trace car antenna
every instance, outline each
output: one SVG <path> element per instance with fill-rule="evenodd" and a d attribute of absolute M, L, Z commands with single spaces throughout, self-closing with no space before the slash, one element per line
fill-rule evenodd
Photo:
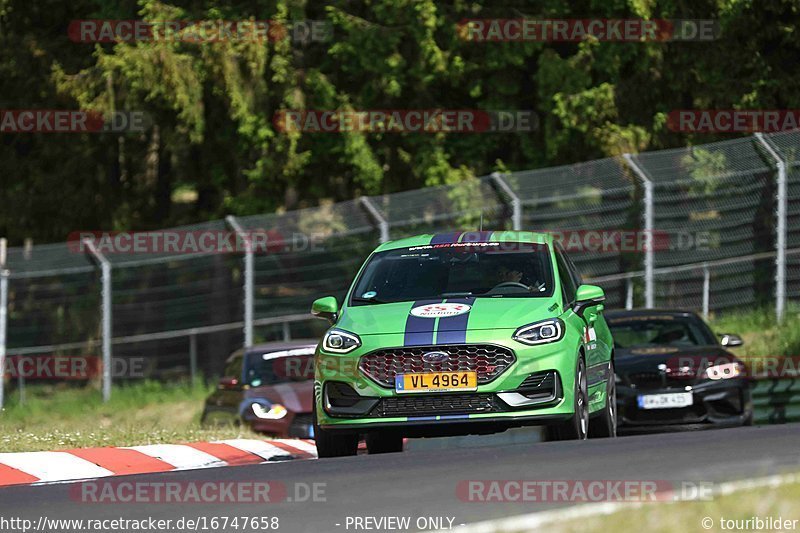
<path fill-rule="evenodd" d="M 479 231 L 483 232 L 483 213 L 481 212 L 480 216 Z"/>

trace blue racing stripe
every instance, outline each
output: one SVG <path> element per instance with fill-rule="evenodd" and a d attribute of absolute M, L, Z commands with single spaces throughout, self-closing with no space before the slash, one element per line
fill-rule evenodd
<path fill-rule="evenodd" d="M 466 334 L 468 321 L 470 312 L 446 318 L 440 318 L 437 328 L 436 344 L 464 344 L 466 341 Z M 466 298 L 450 298 L 444 301 L 448 303 L 460 303 L 469 305 L 473 305 L 475 299 L 471 296 Z"/>
<path fill-rule="evenodd" d="M 426 318 L 418 317 L 408 314 L 404 332 L 404 346 L 414 346 L 433 345 L 434 327 L 436 322 L 436 318 Z M 415 301 L 412 305 L 412 309 L 425 305 L 441 303 L 442 299 Z"/>
<path fill-rule="evenodd" d="M 452 233 L 437 234 L 432 237 L 430 244 L 441 244 L 454 243 L 458 242 L 463 233 L 464 232 L 450 232 Z"/>

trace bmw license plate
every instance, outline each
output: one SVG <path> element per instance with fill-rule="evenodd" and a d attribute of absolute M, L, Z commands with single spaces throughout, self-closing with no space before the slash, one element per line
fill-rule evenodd
<path fill-rule="evenodd" d="M 664 394 L 638 395 L 638 407 L 641 409 L 666 409 L 687 407 L 693 405 L 693 396 L 691 392 L 683 393 L 670 393 Z"/>
<path fill-rule="evenodd" d="M 400 393 L 448 392 L 453 391 L 472 391 L 477 390 L 477 373 L 473 371 L 466 371 L 464 372 L 444 372 L 428 373 L 400 374 L 395 377 L 395 392 Z"/>

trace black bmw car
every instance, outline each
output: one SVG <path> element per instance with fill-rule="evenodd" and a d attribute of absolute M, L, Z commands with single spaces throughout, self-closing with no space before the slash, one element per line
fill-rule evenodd
<path fill-rule="evenodd" d="M 742 339 L 732 334 L 716 336 L 702 319 L 694 313 L 683 311 L 633 310 L 606 312 L 606 319 L 614 337 L 618 420 L 620 430 L 664 426 L 750 425 L 752 421 L 751 383 L 746 366 L 726 348 L 742 346 Z"/>

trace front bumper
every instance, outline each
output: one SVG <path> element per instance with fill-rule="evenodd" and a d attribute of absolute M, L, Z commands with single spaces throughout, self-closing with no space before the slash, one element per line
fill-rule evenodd
<path fill-rule="evenodd" d="M 549 345 L 529 346 L 514 342 L 500 344 L 514 351 L 515 361 L 488 382 L 480 383 L 475 391 L 459 392 L 399 394 L 392 388 L 365 374 L 359 366 L 360 357 L 386 347 L 379 344 L 369 345 L 369 338 L 356 354 L 342 356 L 317 352 L 315 397 L 319 426 L 328 431 L 365 432 L 377 430 L 397 430 L 407 436 L 431 436 L 497 432 L 513 427 L 545 424 L 566 419 L 572 416 L 575 357 L 577 351 L 562 340 Z M 541 388 L 532 387 L 537 377 L 550 376 L 542 381 Z M 435 346 L 439 351 L 449 346 Z M 496 339 L 486 340 L 497 344 Z"/>
<path fill-rule="evenodd" d="M 705 381 L 689 385 L 654 388 L 644 388 L 628 386 L 617 383 L 617 395 L 618 421 L 620 427 L 684 425 L 731 425 L 743 423 L 752 414 L 752 404 L 749 380 L 745 379 L 733 379 L 729 380 Z M 680 393 L 692 392 L 692 405 L 686 407 L 662 409 L 640 409 L 638 403 L 638 397 L 642 395 Z"/>
<path fill-rule="evenodd" d="M 289 412 L 285 418 L 274 420 L 258 418 L 251 412 L 245 411 L 242 416 L 243 423 L 249 425 L 253 431 L 271 436 L 277 438 L 301 438 L 306 439 L 313 438 L 313 419 L 311 413 L 299 413 Z"/>

